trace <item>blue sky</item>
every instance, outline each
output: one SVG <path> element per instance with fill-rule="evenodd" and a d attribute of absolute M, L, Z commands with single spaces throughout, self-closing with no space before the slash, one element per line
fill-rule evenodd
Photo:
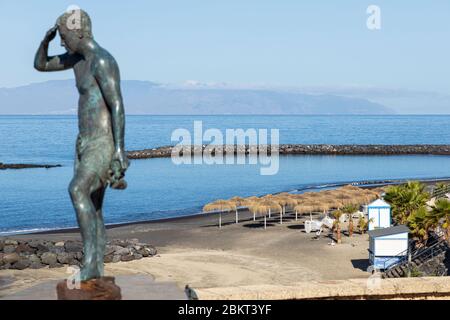
<path fill-rule="evenodd" d="M 193 80 L 204 82 L 225 82 L 235 84 L 269 84 L 285 86 L 369 86 L 434 91 L 450 93 L 450 0 L 419 1 L 363 0 L 330 0 L 312 1 L 290 0 L 226 0 L 120 1 L 93 0 L 84 1 L 66 0 L 12 1 L 0 0 L 0 28 L 2 32 L 2 49 L 0 53 L 0 87 L 9 87 L 54 79 L 73 78 L 72 71 L 53 73 L 39 73 L 32 68 L 34 54 L 47 29 L 53 25 L 57 17 L 71 4 L 77 4 L 91 14 L 95 39 L 113 54 L 119 62 L 123 79 L 133 79 L 175 83 Z M 366 9 L 371 3 L 381 7 L 382 30 L 371 31 L 366 28 Z M 51 47 L 51 53 L 62 52 L 58 39 Z"/>

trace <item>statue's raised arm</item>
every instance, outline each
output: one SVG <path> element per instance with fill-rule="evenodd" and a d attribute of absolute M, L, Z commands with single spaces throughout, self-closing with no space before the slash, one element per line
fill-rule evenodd
<path fill-rule="evenodd" d="M 55 71 L 59 71 L 68 69 L 72 68 L 79 60 L 81 57 L 75 54 L 65 53 L 61 55 L 53 56 L 48 56 L 48 51 L 49 43 L 55 38 L 58 28 L 57 24 L 55 26 L 48 30 L 38 49 L 36 53 L 34 62 L 34 66 L 36 70 L 44 72 Z"/>

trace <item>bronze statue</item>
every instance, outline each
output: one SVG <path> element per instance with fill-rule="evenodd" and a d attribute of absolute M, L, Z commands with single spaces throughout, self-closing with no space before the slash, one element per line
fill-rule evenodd
<path fill-rule="evenodd" d="M 124 134 L 125 120 L 123 103 L 121 94 L 119 68 L 114 58 L 93 39 L 91 28 L 91 21 L 87 13 L 80 9 L 62 14 L 58 19 L 55 26 L 47 32 L 36 54 L 34 64 L 36 69 L 40 71 L 58 71 L 73 68 L 77 87 L 80 96 L 78 107 L 79 133 L 76 143 L 76 155 L 74 167 L 74 176 L 69 186 L 69 192 L 75 210 L 83 241 L 84 251 L 84 260 L 80 275 L 81 280 L 87 280 L 101 278 L 104 272 L 103 262 L 106 239 L 102 210 L 103 199 L 108 183 L 112 188 L 121 189 L 126 188 L 126 183 L 123 179 L 125 172 L 128 167 L 128 162 L 124 149 Z M 48 45 L 55 37 L 58 30 L 61 38 L 61 44 L 68 51 L 62 55 L 48 56 Z"/>

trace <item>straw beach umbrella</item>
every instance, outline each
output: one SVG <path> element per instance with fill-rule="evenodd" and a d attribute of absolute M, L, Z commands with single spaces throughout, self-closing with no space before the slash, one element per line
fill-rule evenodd
<path fill-rule="evenodd" d="M 321 198 L 322 197 L 319 193 L 315 193 L 309 192 L 296 197 L 296 200 L 301 201 L 315 201 Z"/>
<path fill-rule="evenodd" d="M 238 211 L 238 207 L 241 207 L 246 206 L 247 200 L 244 198 L 237 196 L 234 197 L 229 199 L 230 202 L 232 202 L 236 205 L 235 216 L 235 223 L 238 223 L 239 221 Z"/>
<path fill-rule="evenodd" d="M 346 206 L 351 205 L 359 206 L 370 202 L 380 197 L 381 193 L 385 192 L 384 187 L 369 189 L 365 189 L 352 185 L 346 185 L 335 189 L 316 192 L 306 192 L 302 194 L 293 194 L 285 192 L 274 195 L 268 194 L 260 198 L 255 196 L 244 198 L 236 196 L 228 200 L 218 200 L 205 206 L 203 211 L 218 211 L 222 212 L 235 210 L 236 214 L 236 223 L 239 223 L 238 211 L 238 207 L 247 207 L 254 215 L 254 220 L 256 220 L 256 214 L 261 210 L 268 212 L 269 218 L 274 210 L 280 212 L 280 224 L 283 224 L 283 215 L 286 214 L 286 208 L 292 208 L 295 212 L 297 221 L 299 213 L 304 213 L 321 212 L 325 213 L 333 209 L 340 209 Z M 267 211 L 259 205 L 265 201 L 271 201 L 276 203 L 277 207 L 271 206 L 267 206 Z M 221 224 L 221 215 L 220 220 L 219 224 Z"/>
<path fill-rule="evenodd" d="M 281 197 L 289 197 L 293 194 L 291 194 L 287 192 L 280 192 L 282 193 L 278 193 L 274 196 Z"/>
<path fill-rule="evenodd" d="M 285 214 L 286 207 L 293 207 L 297 205 L 299 201 L 292 197 L 283 195 L 284 196 L 275 196 L 274 199 L 276 201 L 281 205 L 283 209 L 283 213 Z"/>
<path fill-rule="evenodd" d="M 245 198 L 237 196 L 230 198 L 229 201 L 233 201 L 233 202 L 237 203 L 241 204 L 239 203 L 245 200 Z"/>
<path fill-rule="evenodd" d="M 242 207 L 246 207 L 250 212 L 250 208 L 260 201 L 260 198 L 256 197 L 247 197 L 249 198 L 244 198 L 240 203 Z"/>
<path fill-rule="evenodd" d="M 244 198 L 236 196 L 234 197 L 229 199 L 228 201 L 235 204 L 236 208 L 235 211 L 235 222 L 236 224 L 239 223 L 239 207 L 244 207 L 248 208 L 256 202 L 259 198 L 255 197 Z"/>
<path fill-rule="evenodd" d="M 298 214 L 303 214 L 310 213 L 312 212 L 314 208 L 310 205 L 300 204 L 294 207 L 295 215 L 295 219 L 297 222 L 298 218 Z"/>
<path fill-rule="evenodd" d="M 377 192 L 372 191 L 368 189 L 365 189 L 364 192 L 368 199 L 368 201 L 366 202 L 370 202 L 375 200 L 379 198 L 379 193 Z"/>
<path fill-rule="evenodd" d="M 322 197 L 321 192 L 307 192 L 302 195 L 309 199 L 316 199 Z"/>
<path fill-rule="evenodd" d="M 327 203 L 331 209 L 338 209 L 342 207 L 342 203 L 338 200 L 333 198 L 329 198 L 331 199 L 327 200 Z"/>
<path fill-rule="evenodd" d="M 264 229 L 266 229 L 267 223 L 267 212 L 270 212 L 271 210 L 276 211 L 280 211 L 281 213 L 282 209 L 281 207 L 277 202 L 267 199 L 254 203 L 250 208 L 251 213 L 252 212 L 254 216 L 254 220 L 255 220 L 255 216 L 257 213 L 262 214 L 264 214 Z"/>
<path fill-rule="evenodd" d="M 268 194 L 260 198 L 260 200 L 269 200 L 274 201 L 275 197 L 275 196 L 271 194 Z M 269 207 L 268 213 L 268 217 L 271 218 L 272 209 L 270 208 Z"/>
<path fill-rule="evenodd" d="M 260 200 L 268 200 L 273 201 L 277 203 L 277 196 L 275 196 L 272 194 L 268 194 L 260 198 Z M 272 212 L 282 212 L 276 208 L 270 208 L 269 206 L 269 218 L 273 217 L 272 216 Z"/>
<path fill-rule="evenodd" d="M 311 200 L 305 203 L 309 204 L 308 205 L 312 207 L 312 208 L 311 212 L 322 212 L 322 203 L 320 201 L 316 200 Z"/>
<path fill-rule="evenodd" d="M 240 205 L 244 207 L 248 207 L 252 204 L 256 202 L 260 201 L 260 198 L 253 196 L 251 197 L 244 198 L 240 201 Z"/>
<path fill-rule="evenodd" d="M 344 191 L 337 191 L 335 194 L 337 200 L 341 202 L 343 206 L 350 205 L 350 204 L 354 204 L 358 201 L 356 201 L 354 196 Z"/>
<path fill-rule="evenodd" d="M 273 199 L 273 201 L 277 202 L 281 207 L 282 209 L 280 213 L 280 224 L 282 224 L 283 220 L 282 222 L 283 215 L 286 211 L 286 207 L 294 207 L 296 206 L 298 202 L 297 200 L 285 195 L 281 196 L 275 196 Z"/>
<path fill-rule="evenodd" d="M 256 214 L 259 213 L 264 213 L 268 212 L 270 218 L 271 211 L 275 208 L 271 204 L 275 203 L 272 195 L 267 195 L 258 199 L 258 201 L 254 201 L 250 204 L 249 209 L 253 214 L 253 221 L 256 221 Z"/>
<path fill-rule="evenodd" d="M 222 222 L 222 212 L 228 211 L 229 212 L 235 210 L 236 210 L 236 205 L 232 201 L 224 200 L 217 200 L 204 206 L 203 209 L 204 212 L 210 212 L 219 211 L 219 228 L 221 228 Z"/>
<path fill-rule="evenodd" d="M 356 192 L 361 190 L 361 188 L 348 184 L 350 185 L 346 185 L 340 188 L 341 190 L 345 190 L 354 191 Z"/>
<path fill-rule="evenodd" d="M 267 208 L 258 204 L 259 203 L 254 203 L 253 205 L 249 207 L 250 212 L 254 213 L 253 214 L 253 221 L 257 220 L 256 219 L 256 214 L 261 214 L 263 213 L 265 215 Z M 266 225 L 265 223 L 265 227 L 266 229 Z"/>

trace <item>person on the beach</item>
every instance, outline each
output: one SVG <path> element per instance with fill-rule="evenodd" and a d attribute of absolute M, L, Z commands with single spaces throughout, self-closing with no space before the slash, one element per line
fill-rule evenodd
<path fill-rule="evenodd" d="M 40 71 L 58 71 L 73 68 L 79 95 L 78 117 L 79 121 L 79 133 L 76 143 L 76 154 L 74 168 L 74 176 L 69 186 L 70 196 L 77 215 L 77 219 L 81 232 L 84 248 L 84 260 L 80 275 L 82 281 L 103 277 L 103 262 L 106 238 L 102 212 L 102 205 L 105 191 L 109 183 L 112 188 L 122 189 L 126 188 L 126 183 L 123 179 L 125 172 L 128 167 L 128 162 L 124 149 L 124 134 L 125 118 L 120 86 L 120 79 L 118 66 L 114 58 L 94 41 L 91 29 L 91 21 L 87 13 L 80 9 L 75 9 L 60 16 L 55 25 L 46 34 L 35 56 L 35 68 Z M 49 43 L 55 38 L 57 31 L 59 31 L 62 46 L 68 51 L 62 55 L 48 56 Z"/>

